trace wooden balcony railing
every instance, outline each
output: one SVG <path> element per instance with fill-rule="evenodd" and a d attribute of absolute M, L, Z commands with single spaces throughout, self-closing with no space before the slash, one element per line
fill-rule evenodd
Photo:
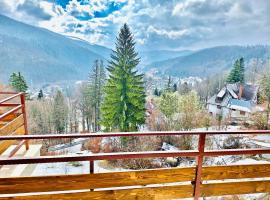
<path fill-rule="evenodd" d="M 0 99 L 0 136 L 3 135 L 9 135 L 28 134 L 27 123 L 26 113 L 25 108 L 25 94 L 23 93 L 9 92 L 0 92 L 0 95 L 4 95 L 5 97 L 4 99 Z M 28 141 L 24 140 L 21 140 L 14 149 L 10 152 L 9 157 L 11 157 L 16 154 L 16 153 L 25 143 L 26 149 L 29 149 Z M 1 141 L 0 144 L 0 155 L 11 145 L 15 142 L 10 140 L 11 141 Z"/>
<path fill-rule="evenodd" d="M 129 133 L 76 134 L 36 135 L 1 136 L 0 141 L 7 140 L 57 139 L 62 138 L 80 138 L 136 136 L 140 137 L 144 136 L 193 135 L 199 137 L 197 150 L 183 151 L 130 152 L 102 153 L 72 156 L 68 155 L 62 156 L 48 156 L 29 158 L 16 158 L 0 159 L 0 165 L 11 165 L 41 163 L 67 162 L 76 161 L 90 161 L 90 175 L 76 175 L 44 176 L 35 177 L 0 178 L 0 193 L 5 194 L 32 193 L 26 196 L 13 197 L 13 199 L 36 199 L 38 194 L 38 199 L 112 199 L 164 199 L 187 198 L 192 197 L 197 200 L 200 197 L 230 195 L 252 193 L 265 193 L 270 192 L 270 164 L 239 165 L 217 166 L 203 167 L 203 159 L 206 157 L 230 155 L 259 154 L 270 154 L 270 148 L 242 149 L 214 150 L 205 150 L 205 140 L 207 135 L 228 134 L 270 134 L 269 130 L 262 131 L 256 130 L 254 131 L 238 131 L 226 132 L 222 131 L 196 132 L 151 132 Z M 162 169 L 133 171 L 129 172 L 120 172 L 102 173 L 94 174 L 93 161 L 98 160 L 109 160 L 139 158 L 174 157 L 197 157 L 197 162 L 196 167 Z M 115 189 L 104 190 L 104 189 L 119 187 L 121 188 Z M 173 183 L 176 185 L 163 185 L 168 183 Z M 52 192 L 52 194 L 45 194 L 41 192 Z M 153 184 L 158 185 L 154 187 L 149 187 Z M 122 188 L 128 186 L 129 189 Z M 256 180 L 249 179 L 256 178 Z M 75 192 L 72 190 L 79 190 Z"/>
<path fill-rule="evenodd" d="M 211 135 L 232 134 L 270 134 L 270 130 L 262 130 L 232 131 L 228 132 L 224 131 L 190 131 L 152 132 L 103 133 L 69 134 L 41 135 L 20 135 L 10 134 L 9 128 L 5 128 L 9 124 L 2 127 L 0 137 L 0 146 L 6 142 L 17 140 L 21 141 L 68 138 L 72 139 L 79 138 L 114 137 L 125 137 L 164 136 L 175 136 L 192 135 L 198 138 L 198 148 L 195 150 L 177 151 L 129 152 L 101 153 L 82 155 L 40 156 L 38 157 L 18 157 L 0 158 L 0 166 L 9 165 L 62 162 L 83 161 L 89 161 L 89 174 L 64 175 L 50 176 L 18 177 L 0 178 L 0 199 L 34 199 L 92 199 L 101 200 L 105 199 L 146 200 L 190 198 L 198 199 L 202 197 L 244 194 L 255 193 L 270 193 L 270 164 L 237 165 L 217 166 L 203 166 L 204 157 L 212 157 L 230 155 L 245 155 L 270 154 L 270 148 L 240 149 L 207 150 L 205 147 L 206 137 Z M 99 160 L 133 159 L 138 158 L 156 158 L 159 157 L 195 157 L 197 162 L 195 167 L 156 169 L 121 172 L 99 173 L 94 173 L 94 161 Z M 25 106 L 23 94 L 14 94 L 3 101 L 0 101 L 1 106 L 10 106 L 15 107 L 6 114 L 1 114 L 0 119 L 1 119 L 21 109 L 22 113 L 9 123 L 13 122 L 21 116 L 23 119 L 20 125 L 24 125 L 24 133 L 27 133 L 27 127 L 25 115 Z M 6 102 L 15 97 L 21 96 L 21 100 L 20 104 L 7 104 Z M 12 131 L 16 128 L 12 125 Z"/>

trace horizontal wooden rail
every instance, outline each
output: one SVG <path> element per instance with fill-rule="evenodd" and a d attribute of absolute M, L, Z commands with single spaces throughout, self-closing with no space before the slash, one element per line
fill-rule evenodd
<path fill-rule="evenodd" d="M 18 94 L 18 92 L 5 91 L 1 91 L 3 92 L 0 92 L 0 94 L 6 94 L 4 95 L 9 94 Z"/>
<path fill-rule="evenodd" d="M 195 179 L 196 167 L 189 167 L 187 168 L 180 168 L 160 169 L 120 172 L 101 173 L 93 174 L 71 175 L 46 176 L 28 177 L 4 178 L 0 178 L 0 194 L 10 195 L 14 199 L 55 199 L 95 199 L 99 200 L 104 199 L 130 199 L 135 200 L 139 199 L 143 200 L 148 199 L 152 200 L 161 199 L 172 199 L 193 197 L 194 186 L 187 182 L 191 182 Z M 263 180 L 257 181 L 246 180 L 246 178 L 263 178 L 270 177 L 270 164 L 256 164 L 252 165 L 236 165 L 207 167 L 203 167 L 202 172 L 202 180 L 216 180 L 220 182 L 205 183 L 201 184 L 201 197 L 255 193 L 263 193 L 270 192 L 270 180 Z M 90 189 L 102 189 L 101 191 L 85 192 L 81 192 Z M 175 184 L 172 186 L 162 185 L 171 183 Z M 49 194 L 45 194 L 41 192 L 52 192 Z M 236 179 L 232 181 L 227 181 L 230 179 Z M 22 197 L 20 193 L 24 193 Z M 0 198 L 1 199 L 9 199 L 8 198 Z M 220 180 L 224 181 L 221 184 Z M 32 193 L 27 195 L 25 193 Z"/>
<path fill-rule="evenodd" d="M 22 105 L 18 105 L 20 106 L 17 106 L 7 112 L 3 113 L 5 114 L 0 115 L 0 120 L 9 115 L 14 113 L 19 110 L 22 109 Z"/>
<path fill-rule="evenodd" d="M 240 130 L 238 131 L 233 131 L 231 132 L 225 131 L 181 131 L 155 132 L 132 132 L 100 133 L 87 133 L 81 134 L 77 133 L 73 134 L 49 134 L 39 135 L 37 134 L 33 135 L 11 136 L 2 136 L 1 135 L 0 140 L 17 140 L 48 139 L 52 139 L 73 138 L 85 138 L 106 137 L 120 137 L 141 136 L 172 136 L 193 135 L 199 135 L 203 134 L 212 135 L 220 135 L 225 134 L 223 135 L 238 134 L 270 134 L 270 130 Z"/>
<path fill-rule="evenodd" d="M 90 189 L 119 187 L 128 186 L 133 186 L 170 183 L 191 182 L 195 179 L 196 167 L 187 167 L 185 168 L 177 168 L 155 169 L 134 171 L 122 172 L 115 172 L 91 174 L 69 175 L 45 176 L 24 177 L 4 178 L 0 178 L 0 194 L 30 193 L 31 192 L 42 192 L 57 191 Z M 217 180 L 236 179 L 259 178 L 263 178 L 270 177 L 270 164 L 256 164 L 252 165 L 235 165 L 202 167 L 202 180 Z"/>
<path fill-rule="evenodd" d="M 200 151 L 190 150 L 188 151 L 157 151 L 135 152 L 128 152 L 106 153 L 101 153 L 86 155 L 71 156 L 67 155 L 57 156 L 46 156 L 30 158 L 25 157 L 23 158 L 18 158 L 14 157 L 7 160 L 5 159 L 0 159 L 0 165 L 11 165 L 22 164 L 45 163 L 63 162 L 82 161 L 86 161 L 105 160 L 128 159 L 141 158 L 176 157 L 197 157 Z M 202 155 L 206 157 L 209 156 L 213 157 L 214 156 L 237 155 L 241 155 L 252 154 L 254 155 L 259 154 L 270 154 L 270 148 L 266 149 L 240 149 L 236 151 L 229 150 L 225 150 L 205 151 Z"/>
<path fill-rule="evenodd" d="M 236 182 L 220 183 L 216 183 L 202 184 L 201 189 L 201 196 L 204 197 L 216 196 L 233 195 L 247 194 L 262 193 L 269 193 L 270 191 L 270 180 L 265 180 L 267 181 L 246 181 Z"/>
<path fill-rule="evenodd" d="M 196 170 L 195 167 L 189 167 L 187 168 L 156 169 L 148 170 L 122 172 L 99 173 L 93 174 L 71 175 L 49 176 L 26 177 L 10 178 L 0 178 L 0 194 L 10 194 L 18 193 L 39 192 L 58 191 L 73 190 L 107 188 L 129 186 L 134 186 L 156 184 L 160 184 L 193 181 L 195 177 Z"/>
<path fill-rule="evenodd" d="M 0 105 L 10 100 L 20 96 L 24 94 L 25 93 L 15 93 L 15 94 L 0 101 Z M 4 93 L 3 92 L 3 94 L 4 94 Z"/>
<path fill-rule="evenodd" d="M 199 153 L 198 151 L 194 151 L 191 150 L 187 151 L 158 151 L 136 152 L 132 152 L 106 153 L 102 153 L 86 155 L 68 156 L 70 155 L 60 156 L 46 156 L 30 158 L 18 158 L 14 157 L 9 159 L 0 159 L 0 165 L 10 165 L 23 164 L 44 163 L 64 162 L 81 161 L 85 161 L 106 160 L 127 159 L 140 158 L 147 158 L 168 157 L 196 157 Z"/>
<path fill-rule="evenodd" d="M 202 170 L 202 179 L 203 181 L 208 180 L 217 180 L 234 179 L 253 178 L 257 178 L 270 177 L 270 164 L 246 164 L 244 165 L 235 165 L 217 166 L 213 166 L 203 167 Z"/>
<path fill-rule="evenodd" d="M 18 106 L 21 104 L 11 103 L 4 103 L 0 105 L 0 107 L 13 107 Z"/>
<path fill-rule="evenodd" d="M 177 186 L 171 186 L 153 187 L 149 187 L 130 189 L 107 190 L 103 191 L 94 191 L 74 192 L 64 193 L 64 192 L 56 194 L 37 194 L 39 195 L 32 194 L 28 196 L 22 195 L 24 196 L 13 196 L 0 198 L 2 200 L 6 200 L 10 199 L 17 200 L 47 200 L 51 199 L 72 200 L 110 200 L 114 199 L 121 200 L 167 200 L 185 198 L 189 198 L 193 196 L 193 190 L 194 190 L 192 185 L 179 185 Z"/>
<path fill-rule="evenodd" d="M 251 154 L 249 155 L 264 154 L 270 154 L 270 148 L 255 148 L 253 149 L 235 149 L 217 150 L 209 150 L 204 152 L 203 155 L 206 157 L 222 156 L 229 155 L 246 155 Z"/>

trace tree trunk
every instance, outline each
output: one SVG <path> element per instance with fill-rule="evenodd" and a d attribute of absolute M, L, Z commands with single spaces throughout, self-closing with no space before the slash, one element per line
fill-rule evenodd
<path fill-rule="evenodd" d="M 82 128 L 83 130 L 81 131 L 85 132 L 85 117 L 83 113 L 82 120 Z"/>

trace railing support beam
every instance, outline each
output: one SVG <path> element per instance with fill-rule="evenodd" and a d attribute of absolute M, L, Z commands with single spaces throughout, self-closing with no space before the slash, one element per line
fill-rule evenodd
<path fill-rule="evenodd" d="M 28 135 L 28 129 L 26 115 L 25 100 L 25 95 L 23 92 L 20 96 L 22 108 L 23 117 L 24 119 L 24 123 L 25 135 Z M 26 140 L 25 143 L 26 150 L 30 149 L 29 148 L 29 140 Z"/>
<path fill-rule="evenodd" d="M 197 157 L 196 175 L 195 179 L 194 194 L 194 200 L 198 200 L 200 196 L 200 191 L 202 170 L 204 154 L 205 145 L 206 133 L 202 133 L 204 134 L 200 134 L 198 143 L 198 147 L 199 155 Z"/>

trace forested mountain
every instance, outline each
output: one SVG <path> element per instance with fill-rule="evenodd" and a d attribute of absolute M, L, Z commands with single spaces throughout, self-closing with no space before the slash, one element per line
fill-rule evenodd
<path fill-rule="evenodd" d="M 142 60 L 142 64 L 150 64 L 150 63 L 162 61 L 174 58 L 190 55 L 193 52 L 189 50 L 176 51 L 170 50 L 152 50 L 150 51 L 144 51 L 140 52 L 141 60 Z"/>
<path fill-rule="evenodd" d="M 145 72 L 155 68 L 158 74 L 162 74 L 178 76 L 184 77 L 187 76 L 198 76 L 200 77 L 226 71 L 230 69 L 237 58 L 243 57 L 247 65 L 253 60 L 258 60 L 262 61 L 270 58 L 270 46 L 256 45 L 258 46 L 221 46 L 210 48 L 200 50 L 185 56 L 181 56 L 176 58 L 170 59 L 164 61 L 151 63 L 144 68 Z"/>
<path fill-rule="evenodd" d="M 62 81 L 81 80 L 87 79 L 88 74 L 96 59 L 103 59 L 105 66 L 111 52 L 111 49 L 99 45 L 91 44 L 89 42 L 76 38 L 72 38 L 55 33 L 42 28 L 31 26 L 0 15 L 0 82 L 7 82 L 10 75 L 14 72 L 21 72 L 29 83 L 40 84 Z M 140 70 L 147 72 L 154 69 L 158 72 L 157 75 L 169 75 L 185 77 L 188 76 L 204 76 L 217 73 L 228 70 L 237 58 L 243 57 L 248 64 L 252 59 L 258 59 L 265 60 L 270 58 L 270 46 L 221 46 L 195 51 L 185 50 L 181 51 L 157 50 L 139 51 L 139 57 L 141 57 Z"/>
<path fill-rule="evenodd" d="M 72 39 L 59 34 L 54 33 L 45 29 L 31 26 L 0 15 L 0 76 L 0 80 L 6 82 L 11 73 L 20 71 L 25 76 L 27 80 L 36 83 L 55 82 L 53 81 L 71 80 L 86 79 L 95 59 L 104 59 L 110 52 L 110 50 L 102 46 L 94 45 L 84 41 L 76 39 Z"/>

